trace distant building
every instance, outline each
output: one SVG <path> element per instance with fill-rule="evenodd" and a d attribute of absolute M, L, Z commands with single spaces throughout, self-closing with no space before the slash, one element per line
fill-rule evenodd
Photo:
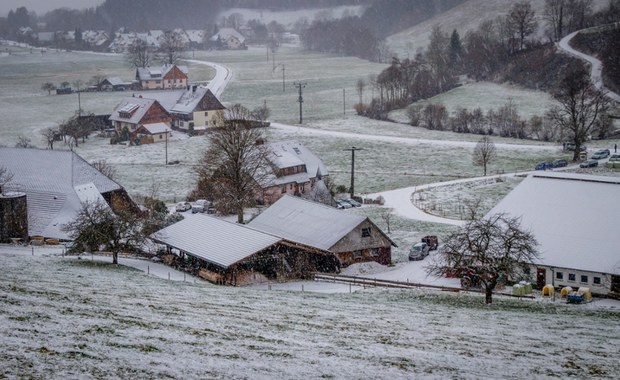
<path fill-rule="evenodd" d="M 148 142 L 165 141 L 165 139 L 157 138 L 156 141 L 143 140 L 142 137 L 149 134 L 151 130 L 159 130 L 161 123 L 169 128 L 172 120 L 170 115 L 162 105 L 154 99 L 150 99 L 139 97 L 126 97 L 116 107 L 109 118 L 118 136 L 128 139 L 131 143 L 138 144 Z M 148 126 L 153 124 L 158 126 L 152 128 Z"/>
<path fill-rule="evenodd" d="M 245 37 L 239 32 L 232 28 L 221 28 L 218 32 L 211 37 L 210 40 L 215 46 L 216 48 L 221 49 L 238 50 L 247 49 L 245 42 Z"/>
<path fill-rule="evenodd" d="M 156 67 L 138 68 L 136 70 L 136 76 L 135 78 L 140 89 L 146 90 L 161 89 L 182 89 L 187 88 L 188 82 L 188 70 L 187 66 L 181 65 L 163 65 L 165 66 L 154 68 Z"/>
<path fill-rule="evenodd" d="M 294 140 L 289 140 L 266 144 L 269 152 L 268 158 L 271 168 L 271 173 L 266 182 L 262 186 L 262 194 L 260 197 L 265 204 L 270 204 L 274 203 L 284 195 L 303 195 L 311 191 L 318 181 L 329 175 L 327 168 L 319 158 L 302 144 Z"/>

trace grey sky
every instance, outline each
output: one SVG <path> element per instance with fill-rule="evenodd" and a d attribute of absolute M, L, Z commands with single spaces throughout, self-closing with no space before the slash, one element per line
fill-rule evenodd
<path fill-rule="evenodd" d="M 20 7 L 25 6 L 30 11 L 35 11 L 40 16 L 53 9 L 64 7 L 78 9 L 93 7 L 104 2 L 104 0 L 0 0 L 0 16 L 5 17 L 11 9 L 15 10 Z"/>

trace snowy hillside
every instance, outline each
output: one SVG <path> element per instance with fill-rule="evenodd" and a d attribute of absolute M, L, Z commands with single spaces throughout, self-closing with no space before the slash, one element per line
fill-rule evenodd
<path fill-rule="evenodd" d="M 91 261 L 48 256 L 3 253 L 0 246 L 0 266 L 4 269 L 0 281 L 0 377 L 7 378 L 321 378 L 454 378 L 469 379 L 492 378 L 615 378 L 620 371 L 620 310 L 524 300 L 497 299 L 492 307 L 484 306 L 482 297 L 427 291 L 368 289 L 357 293 L 326 294 L 258 290 L 200 285 L 162 280 L 131 269 Z"/>

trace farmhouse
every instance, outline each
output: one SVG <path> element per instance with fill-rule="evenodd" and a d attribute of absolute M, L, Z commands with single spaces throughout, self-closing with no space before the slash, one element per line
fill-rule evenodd
<path fill-rule="evenodd" d="M 263 186 L 262 201 L 266 204 L 272 204 L 285 195 L 302 195 L 310 192 L 319 181 L 329 174 L 327 168 L 319 158 L 302 144 L 294 140 L 288 140 L 286 141 L 275 142 L 267 145 L 269 154 L 268 158 L 271 166 L 271 174 L 267 181 Z"/>
<path fill-rule="evenodd" d="M 136 69 L 136 76 L 135 78 L 140 88 L 144 90 L 161 89 L 182 89 L 187 87 L 188 81 L 188 70 L 187 66 L 181 65 L 163 65 L 165 66 L 154 68 L 149 67 Z"/>
<path fill-rule="evenodd" d="M 143 135 L 148 134 L 149 128 L 141 128 L 153 124 L 164 124 L 169 127 L 172 119 L 170 115 L 160 103 L 153 99 L 148 99 L 140 97 L 126 97 L 116 107 L 109 118 L 118 136 L 133 143 L 137 143 L 141 142 L 138 136 L 139 132 Z M 161 129 L 158 126 L 157 130 Z"/>
<path fill-rule="evenodd" d="M 538 286 L 542 288 L 546 284 L 551 284 L 555 287 L 589 287 L 593 293 L 620 295 L 620 235 L 611 227 L 620 213 L 620 178 L 569 173 L 546 172 L 531 174 L 490 211 L 488 215 L 502 212 L 514 217 L 520 217 L 523 228 L 531 230 L 538 242 L 541 258 L 534 268 Z"/>
<path fill-rule="evenodd" d="M 339 272 L 339 263 L 332 253 L 316 248 L 293 242 L 283 238 L 253 229 L 247 226 L 224 221 L 208 215 L 197 214 L 185 216 L 186 218 L 151 235 L 152 240 L 167 247 L 167 251 L 174 259 L 172 263 L 215 283 L 230 285 L 243 285 L 269 279 L 280 281 L 296 278 L 309 278 L 313 272 Z"/>
<path fill-rule="evenodd" d="M 182 91 L 163 91 L 155 92 L 151 91 L 142 93 L 143 97 L 157 100 L 170 114 L 172 118 L 171 125 L 173 129 L 179 130 L 184 132 L 202 134 L 210 128 L 214 128 L 223 127 L 225 108 L 210 90 L 204 86 L 193 85 Z"/>
<path fill-rule="evenodd" d="M 236 30 L 232 28 L 221 28 L 217 33 L 210 38 L 211 42 L 215 44 L 216 48 L 221 49 L 227 49 L 234 50 L 247 49 L 247 46 L 245 44 L 245 37 L 240 33 Z"/>
<path fill-rule="evenodd" d="M 128 196 L 123 187 L 100 172 L 72 151 L 13 148 L 0 148 L 0 164 L 13 174 L 13 179 L 1 189 L 4 195 L 0 197 L 0 218 L 3 225 L 7 224 L 8 219 L 25 217 L 25 215 L 10 215 L 10 210 L 1 206 L 11 203 L 20 207 L 20 196 L 24 194 L 27 211 L 27 231 L 23 231 L 18 235 L 0 236 L 0 241 L 4 242 L 11 238 L 20 238 L 25 240 L 29 237 L 36 236 L 65 240 L 70 238 L 61 230 L 61 226 L 74 218 L 81 207 L 82 202 L 104 200 L 114 209 L 136 207 Z"/>
<path fill-rule="evenodd" d="M 278 236 L 291 241 L 334 253 L 338 258 L 343 267 L 359 262 L 374 261 L 386 265 L 391 262 L 391 247 L 397 245 L 367 217 L 344 211 L 296 197 L 286 195 L 265 210 L 247 225 L 264 232 Z"/>

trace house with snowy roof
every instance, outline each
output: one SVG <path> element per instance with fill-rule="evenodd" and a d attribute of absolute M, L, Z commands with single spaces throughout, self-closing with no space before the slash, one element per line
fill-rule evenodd
<path fill-rule="evenodd" d="M 320 158 L 302 144 L 295 140 L 287 140 L 267 144 L 268 158 L 270 165 L 270 173 L 262 185 L 262 193 L 259 198 L 266 204 L 272 204 L 285 195 L 303 195 L 311 191 L 320 180 L 329 175 L 327 168 Z"/>
<path fill-rule="evenodd" d="M 175 91 L 145 92 L 141 95 L 148 98 L 155 99 L 169 112 L 172 118 L 172 128 L 185 132 L 190 132 L 202 134 L 210 128 L 216 128 L 223 127 L 224 123 L 224 114 L 225 108 L 213 93 L 205 86 L 192 85 L 183 91 L 177 90 Z"/>
<path fill-rule="evenodd" d="M 21 218 L 21 214 L 11 215 L 13 208 L 5 206 L 10 204 L 17 205 L 25 203 L 27 219 L 23 224 L 28 226 L 21 236 L 2 236 L 7 230 L 0 227 L 0 241 L 5 241 L 9 238 L 21 238 L 25 240 L 29 237 L 38 236 L 55 239 L 70 240 L 69 236 L 60 229 L 62 225 L 74 219 L 83 202 L 105 201 L 114 210 L 132 208 L 138 210 L 121 185 L 106 176 L 92 166 L 73 151 L 14 148 L 0 148 L 0 165 L 13 175 L 12 180 L 3 187 L 0 197 L 0 218 L 2 226 L 17 224 L 7 222 L 8 218 L 17 217 Z M 19 199 L 25 196 L 25 202 Z"/>
<path fill-rule="evenodd" d="M 487 214 L 505 213 L 513 217 L 521 217 L 521 227 L 533 233 L 539 244 L 540 259 L 534 267 L 537 285 L 541 288 L 546 284 L 550 284 L 557 288 L 569 286 L 576 290 L 580 287 L 588 287 L 595 294 L 614 294 L 620 297 L 620 236 L 614 228 L 617 217 L 620 213 L 620 178 L 571 173 L 543 172 L 529 175 Z"/>
<path fill-rule="evenodd" d="M 144 143 L 139 135 L 148 134 L 150 125 L 154 125 L 153 130 L 161 130 L 163 125 L 170 127 L 172 119 L 168 112 L 157 100 L 140 97 L 126 97 L 116 107 L 109 118 L 118 136 L 133 143 Z M 161 140 L 158 137 L 154 142 Z M 161 141 L 167 141 L 162 138 Z"/>
<path fill-rule="evenodd" d="M 334 273 L 339 272 L 339 263 L 333 254 L 324 250 L 290 241 L 284 238 L 254 229 L 248 226 L 229 222 L 205 214 L 190 214 L 184 219 L 152 234 L 150 238 L 155 242 L 166 246 L 166 250 L 173 258 L 175 263 L 214 283 L 230 285 L 242 285 L 269 280 L 283 281 L 288 279 L 309 278 L 313 272 Z"/>
<path fill-rule="evenodd" d="M 247 49 L 245 42 L 245 38 L 243 35 L 233 28 L 221 28 L 218 32 L 211 37 L 210 40 L 218 49 L 223 49 L 236 50 Z"/>
<path fill-rule="evenodd" d="M 343 267 L 360 262 L 374 261 L 386 265 L 391 263 L 391 247 L 397 245 L 367 217 L 314 202 L 308 201 L 295 196 L 285 195 L 248 223 L 249 227 L 304 245 L 331 252 L 336 255 Z"/>
<path fill-rule="evenodd" d="M 124 91 L 130 89 L 132 86 L 132 82 L 123 81 L 120 77 L 106 77 L 102 82 L 101 88 L 105 91 Z"/>
<path fill-rule="evenodd" d="M 171 65 L 167 64 L 160 67 L 155 67 L 137 68 L 135 78 L 139 87 L 144 90 L 163 89 L 183 89 L 187 87 L 188 81 L 188 68 L 184 65 Z"/>

